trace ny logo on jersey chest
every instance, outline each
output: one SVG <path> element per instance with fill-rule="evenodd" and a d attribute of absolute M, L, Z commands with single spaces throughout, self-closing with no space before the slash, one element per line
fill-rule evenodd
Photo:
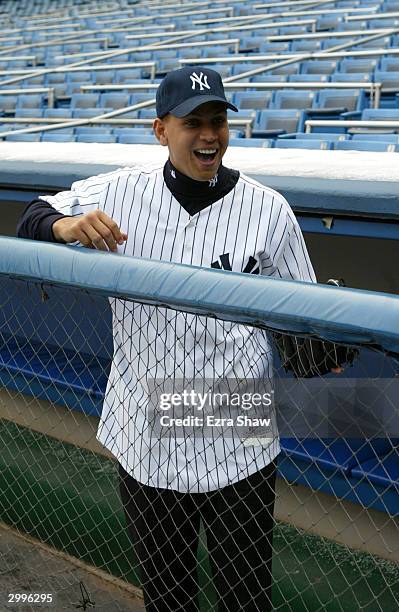
<path fill-rule="evenodd" d="M 232 265 L 231 265 L 229 253 L 226 253 L 219 256 L 219 260 L 212 262 L 211 267 L 213 268 L 227 270 L 232 271 Z M 242 270 L 243 273 L 259 274 L 260 272 L 257 260 L 254 257 L 250 256 L 246 265 Z"/>
<path fill-rule="evenodd" d="M 206 87 L 206 89 L 210 90 L 210 87 L 208 83 L 207 75 L 206 75 L 202 72 L 201 71 L 199 77 L 196 72 L 193 72 L 190 76 L 190 78 L 192 82 L 192 90 L 196 89 L 196 85 L 198 84 L 200 91 L 203 91 Z"/>

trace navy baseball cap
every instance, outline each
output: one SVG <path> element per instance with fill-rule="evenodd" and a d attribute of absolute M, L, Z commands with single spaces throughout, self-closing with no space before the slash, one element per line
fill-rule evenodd
<path fill-rule="evenodd" d="M 214 101 L 224 103 L 227 108 L 237 112 L 238 109 L 226 99 L 223 85 L 221 77 L 219 73 L 209 68 L 198 66 L 188 66 L 183 68 L 169 72 L 161 82 L 157 90 L 156 97 L 156 109 L 157 117 L 161 118 L 170 113 L 177 117 L 183 117 L 187 115 L 199 106 L 205 103 Z"/>

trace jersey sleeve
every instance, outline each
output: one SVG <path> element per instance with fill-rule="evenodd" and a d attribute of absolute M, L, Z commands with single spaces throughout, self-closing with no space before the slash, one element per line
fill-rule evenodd
<path fill-rule="evenodd" d="M 99 208 L 99 204 L 103 196 L 104 192 L 108 189 L 110 184 L 114 179 L 117 173 L 113 172 L 88 178 L 85 180 L 73 183 L 70 190 L 60 192 L 54 195 L 43 195 L 38 198 L 50 204 L 56 210 L 66 216 L 77 216 L 85 214 L 95 209 Z"/>
<path fill-rule="evenodd" d="M 17 237 L 43 241 L 56 242 L 55 238 L 52 231 L 52 226 L 55 221 L 64 217 L 63 213 L 60 213 L 49 204 L 43 200 L 35 199 L 26 206 L 17 223 L 16 230 Z"/>
<path fill-rule="evenodd" d="M 57 220 L 67 216 L 77 216 L 85 214 L 95 209 L 101 208 L 110 185 L 121 172 L 121 170 L 99 175 L 73 183 L 70 190 L 60 192 L 54 195 L 41 195 L 27 206 L 18 222 L 17 229 L 17 237 L 29 238 L 37 240 L 56 241 L 52 231 L 52 226 Z"/>
<path fill-rule="evenodd" d="M 293 212 L 288 203 L 279 193 L 273 199 L 268 224 L 265 251 L 261 258 L 261 274 L 282 278 L 310 282 L 317 282 L 315 275 L 301 230 Z"/>

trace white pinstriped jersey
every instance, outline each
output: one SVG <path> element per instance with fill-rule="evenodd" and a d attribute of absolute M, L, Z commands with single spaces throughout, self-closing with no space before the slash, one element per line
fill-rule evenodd
<path fill-rule="evenodd" d="M 152 378 L 272 378 L 271 350 L 264 332 L 250 327 L 112 298 L 114 353 L 97 437 L 115 456 L 127 472 L 146 485 L 188 492 L 202 492 L 220 488 L 246 477 L 269 464 L 279 452 L 278 437 L 266 445 L 245 446 L 238 438 L 148 437 L 148 381 Z M 164 182 L 163 167 L 153 169 L 127 168 L 74 183 L 69 191 L 41 198 L 66 215 L 81 215 L 98 207 L 114 220 L 129 237 L 117 252 L 129 255 L 207 267 L 221 267 L 238 272 L 246 271 L 275 277 L 315 282 L 315 277 L 298 224 L 289 205 L 280 194 L 241 174 L 233 191 L 191 217 L 175 199 Z"/>

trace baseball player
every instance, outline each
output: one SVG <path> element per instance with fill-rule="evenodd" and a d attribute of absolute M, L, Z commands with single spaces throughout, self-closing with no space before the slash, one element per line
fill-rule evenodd
<path fill-rule="evenodd" d="M 240 610 L 265 612 L 271 609 L 271 573 L 275 462 L 280 449 L 277 436 L 249 439 L 210 434 L 206 436 L 152 436 L 148 408 L 150 379 L 165 380 L 184 378 L 220 379 L 265 378 L 272 376 L 271 350 L 265 332 L 254 328 L 113 298 L 110 302 L 113 316 L 114 353 L 98 433 L 98 440 L 113 453 L 119 463 L 120 487 L 129 533 L 139 561 L 146 611 L 198 611 L 197 556 L 201 520 L 204 528 L 219 612 Z M 315 276 L 298 223 L 285 199 L 277 192 L 222 164 L 229 137 L 226 109 L 237 110 L 226 98 L 220 74 L 206 67 L 186 67 L 168 74 L 157 89 L 156 112 L 153 129 L 161 145 L 169 147 L 169 158 L 164 166 L 125 168 L 74 183 L 69 191 L 42 196 L 27 207 L 18 224 L 18 236 L 80 245 L 126 255 L 315 283 Z"/>

